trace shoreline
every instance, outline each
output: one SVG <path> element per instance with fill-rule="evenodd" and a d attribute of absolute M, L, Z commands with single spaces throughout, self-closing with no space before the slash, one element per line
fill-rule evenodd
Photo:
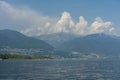
<path fill-rule="evenodd" d="M 0 54 L 0 60 L 42 60 L 46 59 L 46 60 L 50 59 L 54 59 L 52 57 L 48 56 L 42 56 L 44 55 L 40 56 L 27 55 L 13 54 Z"/>

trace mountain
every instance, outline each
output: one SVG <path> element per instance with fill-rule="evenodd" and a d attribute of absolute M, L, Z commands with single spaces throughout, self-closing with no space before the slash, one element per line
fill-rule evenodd
<path fill-rule="evenodd" d="M 120 52 L 120 37 L 113 36 L 102 34 L 94 34 L 86 36 L 85 36 L 73 39 L 73 40 L 66 42 L 62 45 L 63 50 L 72 51 L 84 53 L 91 53 L 106 54 L 119 54 Z"/>
<path fill-rule="evenodd" d="M 0 48 L 15 48 L 28 49 L 32 49 L 30 48 L 35 49 L 42 49 L 49 50 L 53 49 L 53 47 L 45 42 L 41 40 L 31 37 L 28 37 L 16 31 L 11 31 L 13 30 L 4 29 L 6 30 L 0 30 Z"/>
<path fill-rule="evenodd" d="M 60 32 L 62 33 L 51 34 L 38 36 L 36 38 L 40 39 L 44 41 L 45 41 L 50 44 L 56 48 L 57 48 L 62 44 L 65 42 L 66 42 L 75 38 L 78 37 L 78 36 L 71 34 L 64 33 Z"/>

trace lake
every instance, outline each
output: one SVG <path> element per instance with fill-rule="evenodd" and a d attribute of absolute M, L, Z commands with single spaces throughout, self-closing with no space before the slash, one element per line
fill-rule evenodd
<path fill-rule="evenodd" d="M 70 59 L 66 60 L 0 60 L 0 80 L 120 80 L 120 60 L 73 60 Z"/>

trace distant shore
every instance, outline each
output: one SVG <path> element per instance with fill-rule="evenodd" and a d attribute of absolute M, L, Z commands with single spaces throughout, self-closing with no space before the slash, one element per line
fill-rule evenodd
<path fill-rule="evenodd" d="M 0 58 L 1 60 L 8 59 L 54 59 L 52 57 L 46 56 L 38 56 L 26 55 L 14 54 L 0 54 Z"/>

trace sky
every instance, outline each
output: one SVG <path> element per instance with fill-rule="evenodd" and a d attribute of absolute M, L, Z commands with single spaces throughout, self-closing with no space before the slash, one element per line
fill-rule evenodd
<path fill-rule="evenodd" d="M 19 31 L 26 35 L 32 36 L 36 36 L 48 34 L 52 34 L 61 32 L 79 35 L 86 35 L 98 33 L 104 33 L 109 34 L 120 35 L 119 31 L 120 29 L 120 9 L 120 0 L 0 0 L 0 29 L 10 29 Z"/>

